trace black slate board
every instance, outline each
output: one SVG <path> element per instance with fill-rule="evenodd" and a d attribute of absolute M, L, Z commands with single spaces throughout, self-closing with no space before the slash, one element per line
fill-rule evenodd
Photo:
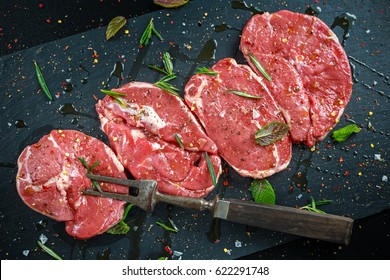
<path fill-rule="evenodd" d="M 210 66 L 219 59 L 230 56 L 244 63 L 238 48 L 241 29 L 253 13 L 264 11 L 272 12 L 283 9 L 304 13 L 307 7 L 304 1 L 285 2 L 271 1 L 264 5 L 254 1 L 239 2 L 235 1 L 193 1 L 178 10 L 163 10 L 129 20 L 125 28 L 130 31 L 129 36 L 121 33 L 107 43 L 104 39 L 104 29 L 98 29 L 49 43 L 0 58 L 1 72 L 1 111 L 0 135 L 2 151 L 0 156 L 1 188 L 0 209 L 1 257 L 11 259 L 45 259 L 50 257 L 37 248 L 37 241 L 42 233 L 48 238 L 48 245 L 66 259 L 156 259 L 167 254 L 165 246 L 183 253 L 182 259 L 227 259 L 241 257 L 285 242 L 296 237 L 226 222 L 221 223 L 219 243 L 209 242 L 207 236 L 211 222 L 211 215 L 159 204 L 154 213 L 149 214 L 134 208 L 128 220 L 133 230 L 127 237 L 104 234 L 86 241 L 74 240 L 65 233 L 64 224 L 55 222 L 29 209 L 18 197 L 15 189 L 16 159 L 24 147 L 37 141 L 52 129 L 76 129 L 105 141 L 94 108 L 94 95 L 102 99 L 99 89 L 107 85 L 113 87 L 131 80 L 155 82 L 162 76 L 147 68 L 147 64 L 161 64 L 161 52 L 169 51 L 174 60 L 174 67 L 179 77 L 173 83 L 181 89 L 197 66 Z M 349 27 L 349 37 L 345 39 L 345 48 L 355 68 L 354 94 L 338 127 L 344 126 L 352 120 L 363 127 L 363 131 L 340 144 L 336 144 L 328 137 L 312 151 L 309 147 L 294 146 L 290 168 L 268 179 L 276 189 L 277 205 L 304 206 L 310 197 L 332 199 L 333 203 L 322 208 L 326 212 L 358 218 L 365 217 L 390 207 L 390 188 L 383 178 L 389 174 L 387 159 L 389 153 L 388 94 L 389 79 L 386 72 L 389 68 L 389 60 L 384 57 L 385 47 L 389 41 L 388 15 L 382 12 L 380 3 L 364 3 L 352 1 L 340 4 L 335 0 L 316 4 L 321 9 L 320 18 L 330 26 L 335 22 L 334 30 L 341 40 L 345 34 L 336 18 L 346 12 L 358 17 Z M 238 176 L 227 166 L 229 173 L 224 173 L 217 188 L 211 195 L 223 192 L 223 196 L 250 199 L 248 188 L 250 180 Z M 138 39 L 152 16 L 165 41 L 161 42 L 155 37 L 149 47 L 138 49 Z M 33 59 L 40 64 L 49 87 L 59 97 L 50 103 L 39 89 L 32 64 Z M 166 221 L 169 216 L 181 230 L 176 234 L 168 233 L 155 225 L 155 221 Z M 123 79 L 109 76 L 118 62 L 123 63 Z M 223 187 L 222 181 L 228 181 L 228 187 Z M 23 250 L 30 250 L 27 256 L 23 255 Z M 305 192 L 297 187 L 306 185 Z"/>

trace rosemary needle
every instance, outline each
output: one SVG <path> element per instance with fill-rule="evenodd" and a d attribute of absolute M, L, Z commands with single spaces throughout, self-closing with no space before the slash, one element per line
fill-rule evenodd
<path fill-rule="evenodd" d="M 39 66 L 35 60 L 34 59 L 34 64 L 37 78 L 41 88 L 46 95 L 49 99 L 51 102 L 53 99 L 52 94 L 48 88 L 44 78 L 41 70 Z"/>

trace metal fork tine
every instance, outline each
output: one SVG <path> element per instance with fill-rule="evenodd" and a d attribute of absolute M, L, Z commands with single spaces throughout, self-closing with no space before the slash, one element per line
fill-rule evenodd
<path fill-rule="evenodd" d="M 134 180 L 119 178 L 111 177 L 107 176 L 103 176 L 87 173 L 87 177 L 92 180 L 110 183 L 116 184 L 133 187 L 139 188 L 143 188 L 147 187 L 156 183 L 154 180 Z"/>
<path fill-rule="evenodd" d="M 88 195 L 103 197 L 108 198 L 125 201 L 129 203 L 133 203 L 133 204 L 137 202 L 137 198 L 133 196 L 125 194 L 113 193 L 109 192 L 105 192 L 95 191 L 87 189 L 88 190 L 83 190 L 83 194 Z"/>

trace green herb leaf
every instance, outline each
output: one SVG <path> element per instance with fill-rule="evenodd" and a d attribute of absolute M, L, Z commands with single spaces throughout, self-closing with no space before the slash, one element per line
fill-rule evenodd
<path fill-rule="evenodd" d="M 178 230 L 174 228 L 164 224 L 165 223 L 158 222 L 157 220 L 156 224 L 160 226 L 164 229 L 168 231 L 170 231 L 176 233 L 178 232 Z"/>
<path fill-rule="evenodd" d="M 90 167 L 90 171 L 94 170 L 100 163 L 100 160 L 98 160 L 91 166 Z"/>
<path fill-rule="evenodd" d="M 124 106 L 125 104 L 125 102 L 119 97 L 123 97 L 127 95 L 126 94 L 118 92 L 113 92 L 115 91 L 101 89 L 101 92 L 105 93 L 106 95 L 110 96 L 116 100 L 120 105 Z"/>
<path fill-rule="evenodd" d="M 127 234 L 130 229 L 130 228 L 125 222 L 121 221 L 120 222 L 111 228 L 106 231 L 107 233 L 115 235 L 122 235 Z"/>
<path fill-rule="evenodd" d="M 114 18 L 109 22 L 109 23 L 106 30 L 106 40 L 108 40 L 114 36 L 126 23 L 128 21 L 122 16 L 118 16 Z"/>
<path fill-rule="evenodd" d="M 168 52 L 164 52 L 163 56 L 163 60 L 164 66 L 166 70 L 166 71 L 169 75 L 173 75 L 173 67 L 172 58 L 171 58 L 169 53 Z"/>
<path fill-rule="evenodd" d="M 255 133 L 255 140 L 258 144 L 262 146 L 266 146 L 276 142 L 277 141 L 283 138 L 289 131 L 289 127 L 287 124 L 279 122 L 274 121 L 269 123 L 268 123 L 260 129 Z"/>
<path fill-rule="evenodd" d="M 87 170 L 88 174 L 89 173 L 99 165 L 100 161 L 98 160 L 91 166 L 90 167 L 84 158 L 78 158 L 80 157 L 76 158 L 80 161 Z M 92 189 L 96 189 L 100 192 L 102 192 L 102 190 L 98 182 L 91 180 L 92 184 Z"/>
<path fill-rule="evenodd" d="M 107 233 L 115 235 L 127 234 L 130 229 L 130 228 L 124 221 L 133 205 L 134 204 L 128 204 L 125 209 L 124 212 L 123 216 L 120 222 L 116 225 L 106 231 Z"/>
<path fill-rule="evenodd" d="M 151 19 L 145 30 L 142 35 L 140 41 L 140 46 L 147 46 L 152 35 L 152 34 L 156 35 L 162 42 L 163 38 L 162 37 L 155 28 L 154 25 L 153 21 L 154 19 L 152 17 Z"/>
<path fill-rule="evenodd" d="M 250 58 L 251 61 L 260 72 L 267 80 L 272 81 L 271 77 L 262 65 L 257 59 L 254 55 L 248 52 L 249 53 L 247 53 Z"/>
<path fill-rule="evenodd" d="M 99 183 L 97 181 L 93 180 L 91 180 L 92 182 L 93 188 L 91 189 L 96 189 L 100 192 L 103 192 L 101 188 Z"/>
<path fill-rule="evenodd" d="M 127 95 L 125 93 L 117 92 L 114 91 L 101 89 L 100 91 L 105 94 L 112 97 L 123 97 Z"/>
<path fill-rule="evenodd" d="M 361 131 L 361 127 L 360 129 L 356 124 L 350 124 L 333 132 L 332 136 L 334 140 L 338 142 L 342 142 L 344 141 L 350 136 L 354 133 L 357 133 Z"/>
<path fill-rule="evenodd" d="M 317 206 L 329 204 L 333 201 L 331 200 L 325 200 L 315 201 L 313 197 L 311 197 L 311 203 L 307 205 L 300 207 L 299 209 L 305 210 L 318 213 L 325 214 L 326 214 L 325 212 L 317 208 Z"/>
<path fill-rule="evenodd" d="M 168 257 L 159 257 L 158 260 L 168 260 Z"/>
<path fill-rule="evenodd" d="M 89 172 L 90 172 L 90 168 L 88 164 L 84 158 L 77 157 L 79 158 L 76 158 L 80 161 L 87 170 Z"/>
<path fill-rule="evenodd" d="M 176 140 L 180 147 L 184 150 L 185 148 L 181 140 L 179 135 L 175 133 L 174 136 Z"/>
<path fill-rule="evenodd" d="M 173 86 L 173 85 L 167 82 L 177 77 L 174 75 L 168 75 L 166 76 L 165 76 L 157 82 L 153 84 L 155 85 L 155 86 L 177 97 L 181 98 L 179 94 L 178 93 L 179 89 Z"/>
<path fill-rule="evenodd" d="M 270 183 L 265 179 L 258 180 L 256 179 L 251 182 L 250 189 L 253 200 L 258 203 L 273 204 L 275 204 L 275 199 L 276 201 L 274 190 Z"/>
<path fill-rule="evenodd" d="M 37 78 L 41 88 L 46 95 L 51 102 L 53 99 L 52 95 L 48 88 L 44 78 L 41 70 L 39 66 L 35 60 L 34 61 L 34 65 L 36 73 Z"/>
<path fill-rule="evenodd" d="M 45 245 L 40 241 L 37 241 L 39 246 L 47 253 L 54 258 L 58 260 L 62 260 L 62 258 L 56 253 L 51 249 Z"/>
<path fill-rule="evenodd" d="M 167 73 L 166 70 L 161 68 L 154 65 L 148 65 L 149 68 L 156 70 L 165 74 L 165 75 L 169 75 L 168 71 Z"/>
<path fill-rule="evenodd" d="M 216 174 L 212 163 L 210 158 L 207 152 L 204 152 L 204 153 L 206 160 L 206 161 L 209 171 L 212 182 L 215 187 L 217 186 Z"/>
<path fill-rule="evenodd" d="M 230 92 L 239 96 L 249 98 L 256 99 L 260 99 L 263 97 L 261 96 L 255 96 L 248 94 L 248 93 L 236 90 L 227 90 Z"/>
<path fill-rule="evenodd" d="M 190 1 L 188 0 L 153 0 L 154 3 L 165 8 L 174 8 L 182 6 L 188 3 Z"/>
<path fill-rule="evenodd" d="M 200 67 L 200 68 L 198 67 L 196 72 L 193 74 L 204 74 L 212 76 L 218 75 L 219 73 L 220 72 L 213 71 L 205 67 Z"/>

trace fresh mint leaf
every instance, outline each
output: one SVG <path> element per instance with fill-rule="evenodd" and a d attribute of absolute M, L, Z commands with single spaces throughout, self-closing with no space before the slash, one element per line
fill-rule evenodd
<path fill-rule="evenodd" d="M 344 127 L 334 131 L 332 135 L 333 139 L 338 142 L 342 142 L 344 141 L 354 133 L 357 133 L 361 131 L 361 127 L 360 129 L 356 124 L 351 124 Z"/>
<path fill-rule="evenodd" d="M 253 200 L 258 203 L 271 204 L 275 204 L 276 199 L 274 190 L 270 183 L 266 179 L 262 179 L 260 180 L 256 179 L 251 182 L 251 184 L 250 189 Z"/>

